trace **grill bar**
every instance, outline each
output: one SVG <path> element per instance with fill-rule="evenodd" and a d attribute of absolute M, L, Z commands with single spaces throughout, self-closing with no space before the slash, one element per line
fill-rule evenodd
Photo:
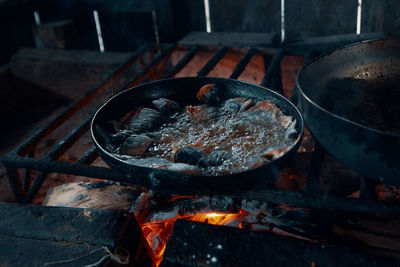
<path fill-rule="evenodd" d="M 25 192 L 27 192 L 29 190 L 30 182 L 31 182 L 32 170 L 30 169 L 26 169 L 24 174 L 24 178 L 23 183 Z M 34 151 L 30 151 L 28 154 L 29 157 L 34 157 Z"/>
<path fill-rule="evenodd" d="M 303 207 L 327 210 L 332 210 L 350 212 L 370 214 L 369 213 L 384 215 L 395 216 L 400 215 L 400 206 L 393 205 L 393 206 L 377 201 L 358 199 L 347 198 L 332 196 L 324 196 L 316 194 L 312 196 L 293 191 L 271 190 L 262 190 L 255 192 L 247 192 L 236 196 L 232 195 L 231 197 L 242 199 L 242 198 L 247 199 L 258 200 L 278 204 L 284 203 L 294 207 Z"/>
<path fill-rule="evenodd" d="M 283 93 L 282 85 L 281 83 L 281 79 L 280 62 L 284 56 L 288 53 L 286 49 L 280 49 L 277 54 L 274 55 L 267 69 L 264 77 L 260 85 L 269 88 L 273 89 L 278 92 Z M 274 76 L 275 77 L 280 78 L 274 80 Z M 280 85 L 279 83 L 278 79 L 279 81 L 280 79 Z"/>
<path fill-rule="evenodd" d="M 121 88 L 118 92 L 125 90 L 135 85 L 144 79 L 144 78 L 148 72 L 162 60 L 171 54 L 174 49 L 175 49 L 175 45 L 168 45 L 165 50 L 160 53 L 153 59 L 151 63 L 146 66 L 141 72 L 137 74 Z"/>
<path fill-rule="evenodd" d="M 67 137 L 62 140 L 55 146 L 54 146 L 52 150 L 46 154 L 44 158 L 50 160 L 56 160 L 70 148 L 84 133 L 88 130 L 90 123 L 92 117 L 90 116 L 67 136 Z M 38 176 L 33 182 L 31 186 L 27 192 L 24 201 L 25 203 L 30 202 L 39 190 L 47 176 L 47 172 L 41 172 Z"/>
<path fill-rule="evenodd" d="M 23 186 L 20 182 L 20 179 L 18 179 L 18 171 L 16 167 L 11 165 L 8 165 L 4 164 L 6 168 L 7 174 L 9 178 L 10 187 L 11 187 L 14 196 L 16 200 L 16 201 L 20 202 L 23 198 Z"/>
<path fill-rule="evenodd" d="M 254 48 L 250 48 L 252 49 L 248 49 L 247 51 L 242 57 L 239 62 L 236 66 L 229 78 L 233 79 L 237 79 L 242 73 L 245 69 L 247 65 L 255 54 L 259 51 L 258 50 Z"/>
<path fill-rule="evenodd" d="M 199 46 L 193 46 L 190 50 L 174 67 L 164 75 L 163 74 L 162 78 L 169 78 L 173 76 L 185 67 L 195 55 L 198 50 L 199 50 Z"/>
<path fill-rule="evenodd" d="M 40 129 L 30 138 L 19 146 L 15 150 L 18 155 L 25 155 L 29 150 L 33 150 L 37 144 L 52 132 L 74 114 L 82 107 L 92 100 L 100 91 L 109 85 L 119 77 L 124 72 L 135 63 L 137 58 L 148 48 L 148 44 L 140 49 L 131 57 L 125 62 L 118 67 L 116 71 L 112 72 L 109 76 L 93 88 L 89 90 L 82 96 L 73 102 L 60 114 L 44 127 Z"/>
<path fill-rule="evenodd" d="M 224 46 L 223 46 L 219 48 L 219 49 L 215 54 L 203 67 L 197 74 L 197 76 L 206 76 L 218 63 L 221 60 L 228 50 L 228 47 Z"/>
<path fill-rule="evenodd" d="M 51 168 L 51 172 L 61 173 L 79 176 L 93 177 L 110 180 L 116 181 L 120 181 L 129 182 L 130 180 L 126 175 L 122 174 L 115 170 L 107 168 L 95 166 L 89 166 L 76 163 L 65 162 L 61 161 L 55 161 L 47 159 L 43 159 L 39 161 L 28 157 L 19 157 L 19 168 L 29 168 L 34 169 L 40 171 L 44 173 L 49 173 L 49 167 Z M 10 160 L 6 155 L 4 161 L 8 162 Z M 140 181 L 137 176 L 135 181 Z"/>
<path fill-rule="evenodd" d="M 78 164 L 82 164 L 89 165 L 95 161 L 98 157 L 99 156 L 96 150 L 96 148 L 97 147 L 93 146 L 88 150 L 86 151 L 82 157 L 82 158 L 77 161 Z"/>
<path fill-rule="evenodd" d="M 92 117 L 93 116 L 90 116 L 82 122 L 79 126 L 72 131 L 71 131 L 69 135 L 62 140 L 55 146 L 54 145 L 53 149 L 44 157 L 52 159 L 57 159 L 63 154 L 81 137 L 89 128 Z"/>
<path fill-rule="evenodd" d="M 325 210 L 334 210 L 361 213 L 370 213 L 386 215 L 400 215 L 400 207 L 395 205 L 391 206 L 379 201 L 372 201 L 357 199 L 345 198 L 333 196 L 309 195 L 305 195 L 298 192 L 275 190 L 263 190 L 255 192 L 246 192 L 235 195 L 230 195 L 229 197 L 252 200 L 259 200 L 279 204 L 284 203 L 294 207 L 315 208 Z M 46 164 L 51 164 L 54 168 L 54 172 L 91 177 L 95 177 L 115 181 L 129 182 L 129 177 L 115 170 L 94 166 L 88 166 L 74 163 L 44 160 L 38 165 L 37 160 L 26 157 L 20 157 L 20 163 L 21 167 L 35 169 L 42 171 L 46 171 Z M 130 182 L 139 182 L 145 183 L 146 178 L 142 177 L 135 177 L 135 181 Z"/>

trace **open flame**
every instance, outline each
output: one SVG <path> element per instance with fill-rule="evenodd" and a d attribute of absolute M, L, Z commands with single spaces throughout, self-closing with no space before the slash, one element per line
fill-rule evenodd
<path fill-rule="evenodd" d="M 171 234 L 174 223 L 177 219 L 183 218 L 189 220 L 216 225 L 228 225 L 236 227 L 242 228 L 242 224 L 240 223 L 240 219 L 247 213 L 241 209 L 240 212 L 235 214 L 229 213 L 216 213 L 214 212 L 197 214 L 188 216 L 177 217 L 173 219 L 169 219 L 161 221 L 145 223 L 141 225 L 144 236 L 152 249 L 154 254 L 154 265 L 157 266 L 161 263 L 164 252 L 169 238 Z"/>

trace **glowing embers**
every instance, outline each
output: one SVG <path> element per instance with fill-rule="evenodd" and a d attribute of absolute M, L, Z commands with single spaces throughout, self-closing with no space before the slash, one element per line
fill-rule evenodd
<path fill-rule="evenodd" d="M 227 225 L 242 228 L 242 224 L 240 223 L 240 219 L 247 215 L 245 211 L 240 210 L 240 212 L 235 214 L 231 213 L 217 213 L 213 212 L 197 214 L 189 216 L 179 216 L 175 218 L 162 221 L 145 223 L 141 225 L 144 236 L 152 249 L 154 254 L 154 265 L 157 266 L 161 263 L 162 259 L 167 243 L 172 231 L 173 226 L 176 220 L 183 218 L 187 220 L 211 224 L 216 225 Z"/>
<path fill-rule="evenodd" d="M 299 239 L 306 240 L 314 242 L 315 236 L 308 232 L 318 231 L 318 226 L 303 218 L 311 218 L 309 209 L 295 208 L 284 205 L 273 204 L 255 200 L 235 199 L 225 196 L 205 196 L 201 197 L 173 195 L 175 196 L 164 196 L 150 192 L 141 194 L 132 207 L 136 217 L 142 229 L 145 238 L 148 242 L 154 254 L 154 265 L 157 266 L 161 263 L 167 243 L 172 233 L 176 220 L 181 219 L 214 225 L 220 225 L 245 229 L 253 231 L 264 231 Z"/>

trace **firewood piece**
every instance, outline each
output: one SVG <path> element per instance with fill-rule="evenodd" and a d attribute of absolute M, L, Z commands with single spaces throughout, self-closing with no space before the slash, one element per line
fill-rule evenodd
<path fill-rule="evenodd" d="M 116 184 L 112 184 L 96 188 L 97 187 L 93 183 L 81 185 L 78 183 L 70 183 L 56 187 L 48 191 L 44 203 L 47 206 L 55 206 L 98 209 L 117 210 L 128 210 L 133 202 L 139 195 L 141 191 L 132 186 L 124 186 Z"/>
<path fill-rule="evenodd" d="M 129 263 L 139 266 L 151 266 L 151 260 L 148 245 L 136 220 L 131 214 L 124 212 L 88 209 L 23 205 L 12 203 L 0 203 L 0 262 L 8 261 L 13 262 L 29 262 L 31 266 L 42 266 L 47 262 L 55 262 L 83 256 L 97 248 L 102 248 L 103 252 L 99 254 L 97 260 L 108 254 L 107 249 L 112 253 L 124 251 L 125 255 L 129 254 Z M 68 245 L 87 244 L 88 249 L 84 250 L 81 246 L 70 246 Z M 71 266 L 82 266 L 74 261 Z M 21 254 L 15 254 L 16 251 L 26 251 Z M 12 254 L 19 258 L 11 259 Z M 45 254 L 42 250 L 48 250 Z"/>
<path fill-rule="evenodd" d="M 251 231 L 224 226 L 218 226 L 183 220 L 176 220 L 172 233 L 167 245 L 161 266 L 195 266 L 205 264 L 209 265 L 228 266 L 266 266 L 266 262 L 270 266 L 310 266 L 314 264 L 318 266 L 392 266 L 396 264 L 394 260 L 378 257 L 347 248 L 334 246 L 324 243 L 314 243 L 278 235 L 268 233 Z"/>

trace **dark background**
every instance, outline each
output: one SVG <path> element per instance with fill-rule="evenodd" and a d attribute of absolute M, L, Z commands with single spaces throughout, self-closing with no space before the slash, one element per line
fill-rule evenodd
<path fill-rule="evenodd" d="M 161 42 L 175 42 L 191 31 L 206 31 L 203 0 L 135 0 L 131 1 L 123 0 L 15 0 L 0 0 L 0 65 L 7 63 L 12 55 L 21 47 L 35 47 L 32 30 L 34 23 L 33 11 L 38 10 L 42 24 L 46 24 L 64 20 L 73 20 L 74 40 L 65 47 L 69 49 L 99 50 L 92 10 L 98 10 L 105 47 L 105 51 L 133 51 L 145 43 L 155 41 L 152 12 L 155 12 Z M 288 41 L 314 36 L 323 36 L 341 34 L 355 33 L 356 27 L 357 0 L 291 0 L 286 2 L 286 36 Z M 217 32 L 253 32 L 280 33 L 280 0 L 210 0 L 211 30 Z M 389 34 L 395 34 L 399 31 L 400 19 L 400 3 L 395 0 L 363 0 L 363 6 L 361 32 L 371 32 L 382 31 Z"/>

